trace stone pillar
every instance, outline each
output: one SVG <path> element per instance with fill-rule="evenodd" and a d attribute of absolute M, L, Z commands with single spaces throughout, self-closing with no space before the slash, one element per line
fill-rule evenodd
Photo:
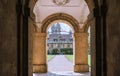
<path fill-rule="evenodd" d="M 77 72 L 88 72 L 89 71 L 88 58 L 88 33 L 76 33 L 74 34 L 75 36 L 75 60 L 74 71 Z"/>
<path fill-rule="evenodd" d="M 95 43 L 96 45 L 95 40 L 96 42 L 95 38 L 96 40 L 95 36 L 96 38 L 95 33 L 95 19 L 94 19 L 89 23 L 90 27 L 90 34 L 91 32 L 90 36 L 91 34 L 90 39 L 90 47 L 91 61 L 91 76 L 96 76 L 96 47 Z"/>
<path fill-rule="evenodd" d="M 39 33 L 34 33 L 34 34 L 33 38 L 34 36 L 33 43 L 33 72 L 36 73 L 43 73 L 47 72 L 47 68 L 46 59 L 46 38 L 47 34 L 45 33 L 41 33 L 37 32 Z"/>

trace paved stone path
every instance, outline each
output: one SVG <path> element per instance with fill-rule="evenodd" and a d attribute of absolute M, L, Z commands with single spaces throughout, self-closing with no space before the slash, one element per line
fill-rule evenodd
<path fill-rule="evenodd" d="M 65 56 L 66 55 L 58 55 L 50 61 L 48 63 L 48 71 L 73 71 L 73 63 L 68 60 Z"/>
<path fill-rule="evenodd" d="M 69 71 L 65 71 L 63 72 L 51 72 L 39 74 L 33 74 L 33 76 L 90 76 L 90 73 L 77 73 Z"/>
<path fill-rule="evenodd" d="M 67 59 L 64 55 L 58 55 L 50 61 L 48 63 L 48 73 L 41 73 L 43 74 L 36 73 L 32 75 L 35 76 L 90 76 L 90 75 L 89 71 L 88 73 L 77 73 L 73 72 L 73 67 L 74 69 L 73 64 L 73 63 L 68 60 Z"/>

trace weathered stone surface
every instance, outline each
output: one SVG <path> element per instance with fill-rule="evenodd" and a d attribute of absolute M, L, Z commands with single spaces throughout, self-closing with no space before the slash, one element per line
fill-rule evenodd
<path fill-rule="evenodd" d="M 16 7 L 16 0 L 9 1 L 7 0 L 0 0 L 0 76 L 16 76 L 17 74 L 17 28 L 16 24 L 17 26 Z"/>
<path fill-rule="evenodd" d="M 45 64 L 39 64 L 37 65 L 33 65 L 33 72 L 36 73 L 47 73 L 47 65 Z"/>
<path fill-rule="evenodd" d="M 91 20 L 90 27 L 90 47 L 91 61 L 91 76 L 96 76 L 96 53 L 95 40 L 96 39 L 95 36 L 95 20 L 93 20 L 92 22 Z"/>
<path fill-rule="evenodd" d="M 34 29 L 33 22 L 29 17 L 29 25 L 28 30 L 29 28 L 28 37 L 29 35 L 28 40 L 29 40 L 28 43 L 28 75 L 31 76 L 33 75 L 33 60 L 32 62 L 33 58 L 33 35 Z"/>
<path fill-rule="evenodd" d="M 106 23 L 107 21 L 107 75 L 110 76 L 120 76 L 120 65 L 119 67 L 120 63 L 120 0 L 107 0 L 108 9 Z"/>
<path fill-rule="evenodd" d="M 36 33 L 36 32 L 34 33 L 34 38 L 33 38 L 33 72 L 39 72 L 40 74 L 41 72 L 47 72 L 47 66 L 43 66 L 46 65 L 46 36 L 48 35 L 46 33 L 40 33 L 38 32 Z M 43 68 L 45 68 L 43 69 Z M 44 70 L 44 69 L 46 69 Z M 36 66 L 37 65 L 37 66 Z"/>
<path fill-rule="evenodd" d="M 89 70 L 89 65 L 85 64 L 86 65 L 82 64 L 76 64 L 74 67 L 74 71 L 76 72 L 80 72 L 78 73 L 83 72 L 88 72 Z"/>
<path fill-rule="evenodd" d="M 88 33 L 76 33 L 74 34 L 75 36 L 75 65 L 74 70 L 77 72 L 84 72 L 89 71 L 88 60 Z M 86 67 L 87 64 L 87 69 Z M 85 65 L 85 66 L 84 67 L 84 65 Z"/>

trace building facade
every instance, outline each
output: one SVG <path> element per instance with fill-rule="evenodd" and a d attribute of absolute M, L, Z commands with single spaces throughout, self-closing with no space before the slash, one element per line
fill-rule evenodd
<path fill-rule="evenodd" d="M 67 33 L 69 34 L 60 33 L 63 32 L 61 27 L 59 23 L 57 23 L 57 24 L 52 26 L 51 28 L 51 32 L 48 32 L 47 43 L 48 51 L 51 52 L 52 52 L 53 49 L 58 49 L 58 50 L 66 48 L 71 48 L 72 49 L 73 48 L 73 44 L 72 31 L 71 30 Z M 65 32 L 65 31 L 64 30 L 64 32 Z"/>

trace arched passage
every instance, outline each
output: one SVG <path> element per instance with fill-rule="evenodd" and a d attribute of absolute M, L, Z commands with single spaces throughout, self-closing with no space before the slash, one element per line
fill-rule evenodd
<path fill-rule="evenodd" d="M 97 6 L 99 5 L 97 3 L 98 3 L 98 1 L 94 1 L 94 0 L 84 0 L 87 3 L 90 13 L 88 17 L 88 19 L 84 26 L 83 29 L 81 29 L 82 32 L 86 32 L 87 33 L 87 28 L 89 27 L 89 25 L 91 26 L 92 32 L 94 32 L 95 33 L 95 19 L 94 19 L 94 15 L 93 14 L 95 10 L 94 9 Z M 92 75 L 95 76 L 96 73 L 96 54 L 95 53 L 97 52 L 95 51 L 95 42 L 93 42 L 93 41 L 96 41 L 94 40 L 92 41 L 93 43 L 92 43 L 92 46 L 94 46 L 94 48 L 92 50 L 93 53 L 92 53 L 93 55 L 92 55 L 93 57 L 92 57 Z M 30 7 L 30 18 L 33 20 L 33 23 L 35 21 L 35 15 L 34 16 L 33 9 L 36 3 L 38 2 L 36 0 L 30 0 L 30 2 L 29 2 L 29 7 Z M 90 36 L 93 37 L 93 39 L 95 39 L 95 35 Z M 90 25 L 91 24 L 91 22 L 94 24 Z M 32 66 L 29 64 L 29 66 Z M 97 8 L 96 8 L 97 9 Z M 92 39 L 92 38 L 91 39 Z M 30 70 L 30 69 L 29 69 Z"/>
<path fill-rule="evenodd" d="M 42 25 L 39 29 L 39 31 L 35 31 L 34 33 L 33 48 L 33 72 L 41 73 L 42 72 L 47 72 L 47 68 L 46 55 L 46 42 L 47 32 L 46 32 L 49 25 L 51 23 L 56 20 L 59 20 L 66 21 L 70 24 L 71 24 L 74 30 L 75 46 L 74 44 L 75 50 L 75 56 L 74 71 L 77 72 L 87 72 L 89 71 L 88 60 L 88 33 L 82 31 L 82 29 L 80 29 L 78 22 L 71 16 L 67 14 L 61 13 L 58 13 L 54 14 L 48 17 L 43 21 Z"/>
<path fill-rule="evenodd" d="M 41 32 L 44 33 L 46 32 L 48 26 L 51 22 L 60 20 L 65 21 L 72 25 L 73 28 L 76 33 L 79 33 L 81 30 L 79 26 L 79 24 L 77 20 L 71 16 L 67 14 L 63 13 L 56 13 L 54 14 L 53 14 L 47 17 L 43 22 L 41 28 Z"/>
<path fill-rule="evenodd" d="M 101 71 L 102 67 L 101 63 L 102 61 L 101 56 L 102 58 L 101 52 L 101 44 L 98 44 L 102 42 L 101 40 L 103 39 L 99 37 L 101 37 L 101 30 L 98 29 L 100 29 L 102 24 L 100 24 L 101 21 L 99 20 L 102 20 L 102 16 L 100 15 L 101 13 L 101 7 L 102 9 L 101 5 L 98 5 L 102 3 L 102 1 L 95 0 L 97 1 L 93 0 L 85 0 L 87 3 L 90 9 L 91 13 L 93 13 L 93 9 L 94 7 L 93 7 L 95 3 L 94 15 L 94 16 L 96 19 L 95 20 L 96 24 L 94 25 L 99 26 L 95 28 L 98 28 L 95 30 L 99 30 L 95 33 L 97 33 L 97 39 L 96 46 L 99 46 L 100 46 L 100 48 L 98 47 L 97 48 L 98 50 L 96 56 L 94 53 L 95 57 L 97 57 L 97 59 L 94 59 L 97 60 L 99 60 L 95 62 L 94 60 L 94 62 L 95 65 L 94 66 L 93 71 L 94 73 L 96 73 L 96 69 L 97 71 L 97 75 L 100 75 L 104 72 Z M 23 4 L 23 9 L 24 9 L 22 13 L 24 12 L 26 18 L 27 17 L 28 18 L 29 14 L 28 16 L 29 10 L 29 5 L 30 7 L 30 18 L 34 20 L 35 17 L 33 13 L 33 8 L 36 2 L 37 1 L 39 0 L 22 0 L 26 2 L 23 2 L 19 5 Z M 23 22 L 24 24 L 22 25 L 27 25 L 22 27 L 24 28 L 26 28 L 28 27 L 25 27 L 29 24 L 25 23 L 30 21 L 26 21 L 29 19 L 27 19 L 23 20 Z M 27 76 L 27 74 L 26 69 L 22 71 L 24 75 L 24 72 L 26 76 Z M 27 65 L 28 64 L 26 61 L 24 64 L 23 62 L 21 66 L 25 67 L 22 65 L 26 64 Z M 27 44 L 28 43 L 27 40 L 24 41 L 26 41 L 25 43 Z M 27 61 L 28 60 L 26 56 L 25 60 Z M 28 53 L 26 53 L 22 56 L 24 56 Z M 21 2 L 18 2 L 18 6 L 19 4 Z M 17 14 L 22 14 L 20 12 Z M 95 75 L 96 74 L 92 75 L 93 76 L 97 76 Z M 19 6 L 20 8 L 21 10 L 21 6 Z M 90 19 L 91 21 L 91 17 L 90 15 Z M 26 36 L 28 35 L 26 34 L 25 34 Z M 91 8 L 92 6 L 93 8 Z M 104 11 L 103 9 L 102 11 Z M 20 16 L 19 18 L 21 18 Z M 23 29 L 25 30 L 27 29 Z M 27 39 L 27 37 L 25 38 Z M 100 52 L 100 56 L 99 54 Z M 99 64 L 97 64 L 95 63 L 97 63 Z M 23 17 L 23 14 L 22 15 Z M 30 63 L 31 65 L 31 62 Z M 100 65 L 99 63 L 100 62 Z"/>

